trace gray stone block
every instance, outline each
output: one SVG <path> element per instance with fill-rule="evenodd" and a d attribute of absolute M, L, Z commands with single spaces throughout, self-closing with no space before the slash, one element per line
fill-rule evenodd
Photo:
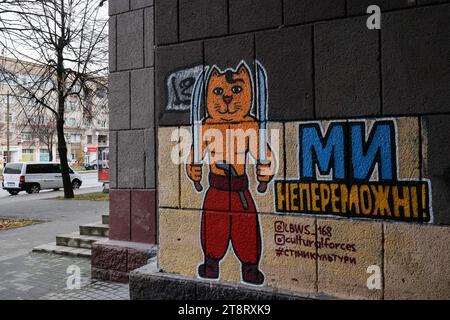
<path fill-rule="evenodd" d="M 295 24 L 328 19 L 340 17 L 344 17 L 346 12 L 345 4 L 346 0 L 284 0 L 284 14 L 285 24 Z"/>
<path fill-rule="evenodd" d="M 117 132 L 112 131 L 111 130 L 109 134 L 110 146 L 109 145 L 110 151 L 109 156 L 110 162 L 110 188 L 113 189 L 117 188 Z"/>
<path fill-rule="evenodd" d="M 170 43 L 174 43 L 178 41 L 178 0 L 155 0 L 155 40 L 157 45 L 165 44 Z"/>
<path fill-rule="evenodd" d="M 119 188 L 140 189 L 144 188 L 144 144 L 144 135 L 142 130 L 136 130 L 132 131 L 120 131 L 118 134 L 118 184 Z"/>
<path fill-rule="evenodd" d="M 144 140 L 145 162 L 145 187 L 152 189 L 156 187 L 156 168 L 155 164 L 156 162 L 155 133 L 155 129 L 149 129 L 144 131 Z"/>
<path fill-rule="evenodd" d="M 282 120 L 287 120 L 291 121 L 303 119 L 310 119 L 314 117 L 313 106 L 313 87 L 312 42 L 312 30 L 310 26 L 302 26 L 263 32 L 256 35 L 256 58 L 260 61 L 267 71 L 268 75 L 269 99 L 269 119 L 273 121 Z"/>
<path fill-rule="evenodd" d="M 150 67 L 154 66 L 154 12 L 154 8 L 150 7 L 145 9 L 144 14 L 144 34 L 145 66 Z"/>
<path fill-rule="evenodd" d="M 232 36 L 223 38 L 208 40 L 204 42 L 205 50 L 205 64 L 210 66 L 214 64 L 218 66 L 221 70 L 225 70 L 227 68 L 236 68 L 243 59 L 252 69 L 254 62 L 254 40 L 253 35 L 249 34 L 244 35 Z"/>
<path fill-rule="evenodd" d="M 366 14 L 367 8 L 371 5 L 378 5 L 382 12 L 395 9 L 404 8 L 415 6 L 417 0 L 347 0 L 347 15 L 355 15 Z"/>
<path fill-rule="evenodd" d="M 143 48 L 144 34 L 144 27 L 143 10 L 135 11 L 122 14 L 117 17 L 117 66 L 118 70 L 126 70 L 138 68 L 142 68 L 144 64 L 144 52 Z"/>
<path fill-rule="evenodd" d="M 117 69 L 117 58 L 116 54 L 117 46 L 117 35 L 116 30 L 117 24 L 117 19 L 115 16 L 111 16 L 109 20 L 109 71 L 114 73 Z"/>
<path fill-rule="evenodd" d="M 147 68 L 145 69 L 131 71 L 131 129 L 145 129 L 154 127 L 154 68 Z"/>
<path fill-rule="evenodd" d="M 109 5 L 109 15 L 113 15 L 125 12 L 130 10 L 129 0 L 110 0 L 108 1 Z"/>
<path fill-rule="evenodd" d="M 378 30 L 369 30 L 366 26 L 365 17 L 361 17 L 317 24 L 314 29 L 315 55 L 316 115 L 321 118 L 340 118 L 360 116 L 380 115 L 380 107 L 379 42 Z"/>
<path fill-rule="evenodd" d="M 450 2 L 450 0 L 416 0 L 418 5 L 423 5 L 434 4 L 438 4 L 443 3 Z"/>
<path fill-rule="evenodd" d="M 423 167 L 423 177 L 431 180 L 432 198 L 433 213 L 434 217 L 433 222 L 437 224 L 450 224 L 450 135 L 450 115 L 437 115 L 435 116 L 427 116 L 423 118 L 422 123 L 423 136 L 426 137 L 426 143 L 423 143 L 423 152 L 424 156 Z"/>
<path fill-rule="evenodd" d="M 139 269 L 130 272 L 130 298 L 133 300 L 305 300 L 309 298 L 291 294 L 287 292 L 278 292 L 270 289 L 252 288 L 243 285 L 219 283 L 199 279 L 195 279 L 158 272 L 155 259 L 151 259 L 149 264 Z M 323 296 L 324 299 L 329 298 Z"/>
<path fill-rule="evenodd" d="M 229 13 L 230 33 L 238 33 L 267 28 L 276 27 L 282 24 L 282 0 L 229 0 Z"/>
<path fill-rule="evenodd" d="M 180 41 L 183 41 L 208 37 L 224 35 L 227 34 L 228 28 L 228 11 L 227 0 L 179 0 L 179 5 Z"/>
<path fill-rule="evenodd" d="M 153 0 L 130 0 L 130 9 L 133 10 L 142 8 L 146 7 L 153 6 L 154 2 Z"/>
<path fill-rule="evenodd" d="M 158 125 L 183 125 L 190 124 L 190 111 L 167 111 L 166 109 L 168 98 L 168 91 L 167 80 L 171 73 L 195 66 L 203 64 L 203 47 L 202 42 L 191 42 L 181 44 L 162 47 L 158 47 L 156 53 L 156 104 L 158 108 Z"/>
<path fill-rule="evenodd" d="M 110 129 L 112 130 L 129 129 L 130 125 L 130 98 L 129 91 L 130 93 L 129 84 L 129 72 L 118 72 L 110 74 L 109 80 L 109 119 Z"/>
<path fill-rule="evenodd" d="M 450 78 L 450 31 L 450 5 L 439 5 L 428 7 L 418 8 L 411 10 L 387 13 L 383 15 L 382 38 L 383 95 L 384 101 L 383 109 L 386 115 L 397 114 L 425 114 L 431 112 L 450 112 L 450 92 L 449 88 Z"/>

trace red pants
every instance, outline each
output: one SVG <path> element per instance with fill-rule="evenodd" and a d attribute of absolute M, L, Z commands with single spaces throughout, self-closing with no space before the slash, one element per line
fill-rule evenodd
<path fill-rule="evenodd" d="M 254 201 L 248 189 L 248 180 L 247 176 L 235 177 L 229 177 L 213 175 L 209 176 L 210 186 L 206 194 L 203 206 L 201 233 L 202 245 L 205 257 L 214 259 L 219 261 L 223 259 L 227 251 L 230 240 L 233 247 L 234 251 L 241 263 L 246 264 L 258 264 L 261 256 L 261 241 L 259 221 Z"/>

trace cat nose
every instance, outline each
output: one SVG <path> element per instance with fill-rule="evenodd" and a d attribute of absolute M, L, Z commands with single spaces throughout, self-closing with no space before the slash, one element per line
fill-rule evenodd
<path fill-rule="evenodd" d="M 226 104 L 230 104 L 233 99 L 233 97 L 231 96 L 225 96 L 224 94 L 223 99 Z"/>

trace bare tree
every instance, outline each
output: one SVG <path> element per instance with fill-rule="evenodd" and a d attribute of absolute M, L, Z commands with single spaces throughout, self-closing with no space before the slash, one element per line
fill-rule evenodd
<path fill-rule="evenodd" d="M 21 103 L 23 114 L 21 121 L 15 125 L 19 125 L 19 132 L 24 133 L 29 133 L 31 136 L 31 140 L 27 141 L 22 139 L 22 144 L 28 144 L 28 147 L 34 146 L 36 137 L 39 142 L 37 146 L 41 143 L 47 148 L 49 155 L 49 162 L 54 160 L 53 148 L 56 142 L 55 140 L 56 134 L 56 120 L 53 114 L 46 111 L 46 109 L 41 107 L 37 104 L 29 106 L 24 105 Z"/>
<path fill-rule="evenodd" d="M 104 1 L 98 0 L 47 0 L 25 1 L 18 0 L 5 3 L 0 2 L 0 48 L 3 47 L 7 56 L 13 60 L 14 67 L 1 67 L 0 72 L 13 93 L 28 97 L 33 103 L 50 112 L 56 120 L 57 141 L 63 179 L 65 198 L 74 198 L 73 190 L 70 179 L 67 155 L 67 147 L 64 131 L 64 117 L 66 101 L 71 97 L 78 99 L 78 103 L 86 114 L 90 114 L 92 109 L 87 101 L 91 88 L 105 86 L 104 78 L 107 74 L 107 20 L 101 10 Z"/>

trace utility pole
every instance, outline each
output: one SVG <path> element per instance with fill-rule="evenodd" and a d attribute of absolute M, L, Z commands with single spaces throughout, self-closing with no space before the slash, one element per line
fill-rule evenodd
<path fill-rule="evenodd" d="M 7 141 L 7 150 L 6 163 L 9 163 L 10 161 L 10 96 L 8 92 L 7 97 L 7 111 L 6 115 L 7 129 L 6 133 L 7 135 L 6 139 Z"/>

